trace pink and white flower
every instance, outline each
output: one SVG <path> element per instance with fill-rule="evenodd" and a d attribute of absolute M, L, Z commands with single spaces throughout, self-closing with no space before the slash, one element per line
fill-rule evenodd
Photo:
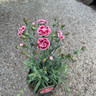
<path fill-rule="evenodd" d="M 24 32 L 26 28 L 25 26 L 21 26 L 23 27 L 19 28 L 18 32 L 18 36 L 21 37 L 22 37 L 22 35 Z"/>
<path fill-rule="evenodd" d="M 50 30 L 49 26 L 43 26 L 45 25 L 41 26 L 37 29 L 37 31 L 39 36 L 48 36 L 51 32 L 51 28 Z"/>
<path fill-rule="evenodd" d="M 45 50 L 49 48 L 50 44 L 49 40 L 46 38 L 39 38 L 37 42 L 37 45 L 38 49 Z"/>
<path fill-rule="evenodd" d="M 42 25 L 44 25 L 48 23 L 49 22 L 43 19 L 41 19 L 37 21 L 37 24 Z"/>
<path fill-rule="evenodd" d="M 63 37 L 62 32 L 59 28 L 58 37 L 60 41 L 65 38 L 64 37 L 64 35 Z"/>
<path fill-rule="evenodd" d="M 33 22 L 32 25 L 35 25 L 35 22 Z"/>
<path fill-rule="evenodd" d="M 20 46 L 23 47 L 25 45 L 22 43 L 20 43 Z"/>
<path fill-rule="evenodd" d="M 50 56 L 49 59 L 52 60 L 53 60 L 53 56 Z"/>

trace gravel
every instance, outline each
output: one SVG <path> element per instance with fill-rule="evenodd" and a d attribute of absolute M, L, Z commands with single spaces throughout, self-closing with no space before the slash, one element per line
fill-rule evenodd
<path fill-rule="evenodd" d="M 68 37 L 64 39 L 66 40 L 65 41 L 63 49 L 64 52 L 69 51 L 67 52 L 72 52 L 72 50 L 76 50 L 78 47 L 79 49 L 83 46 L 86 46 L 87 50 L 84 52 L 80 52 L 78 59 L 77 57 L 77 62 L 73 63 L 69 63 L 69 65 L 73 72 L 69 72 L 69 78 L 67 86 L 68 85 L 70 89 L 70 90 L 69 94 L 65 93 L 64 88 L 64 86 L 62 85 L 57 86 L 56 90 L 52 96 L 96 96 L 96 12 L 95 7 L 86 6 L 80 2 L 73 0 L 0 0 L 0 51 L 0 96 L 16 96 L 18 92 L 27 86 L 26 81 L 26 75 L 28 71 L 24 73 L 24 66 L 23 61 L 26 58 L 19 53 L 23 50 L 18 50 L 17 51 L 16 46 L 23 41 L 17 36 L 18 31 L 18 28 L 24 25 L 23 18 L 29 19 L 34 22 L 36 20 L 41 19 L 45 19 L 49 21 L 50 25 L 52 24 L 52 18 L 56 16 L 60 21 L 66 25 L 64 31 L 62 32 L 68 32 L 70 33 Z M 27 87 L 26 89 L 25 93 L 20 96 L 35 96 Z"/>

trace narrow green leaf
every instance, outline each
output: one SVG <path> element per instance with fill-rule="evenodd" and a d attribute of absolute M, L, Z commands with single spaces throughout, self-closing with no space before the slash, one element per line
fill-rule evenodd
<path fill-rule="evenodd" d="M 17 95 L 18 96 L 20 96 L 19 92 Z"/>
<path fill-rule="evenodd" d="M 47 87 L 46 86 L 44 82 L 43 80 L 41 83 L 43 87 Z"/>
<path fill-rule="evenodd" d="M 32 73 L 28 75 L 28 77 L 35 76 L 35 75 L 36 74 Z"/>
<path fill-rule="evenodd" d="M 27 82 L 28 84 L 32 82 L 32 80 L 28 80 Z"/>
<path fill-rule="evenodd" d="M 33 68 L 34 72 L 37 72 L 37 70 L 35 66 Z"/>
<path fill-rule="evenodd" d="M 28 62 L 24 62 L 24 63 L 27 67 L 31 67 L 31 66 Z"/>
<path fill-rule="evenodd" d="M 45 83 L 48 87 L 48 82 L 44 80 Z"/>
<path fill-rule="evenodd" d="M 84 46 L 80 49 L 83 51 L 87 50 L 88 49 Z"/>
<path fill-rule="evenodd" d="M 34 89 L 34 92 L 35 94 L 38 89 L 41 83 L 41 79 L 40 82 L 39 80 Z"/>
<path fill-rule="evenodd" d="M 54 84 L 58 84 L 58 83 L 54 78 L 52 79 Z"/>
<path fill-rule="evenodd" d="M 24 94 L 24 89 L 20 92 L 23 94 Z"/>
<path fill-rule="evenodd" d="M 59 70 L 61 71 L 65 70 L 68 66 L 66 65 Z"/>
<path fill-rule="evenodd" d="M 41 75 L 37 72 L 37 76 L 41 79 Z"/>
<path fill-rule="evenodd" d="M 79 54 L 79 49 L 75 51 L 74 54 L 76 54 L 78 58 Z"/>
<path fill-rule="evenodd" d="M 70 34 L 69 32 L 68 32 L 63 35 L 67 35 L 66 36 Z"/>
<path fill-rule="evenodd" d="M 66 92 L 69 92 L 71 90 L 68 88 L 69 87 L 65 85 L 64 87 L 65 87 Z"/>
<path fill-rule="evenodd" d="M 49 78 L 45 76 L 42 77 L 47 81 L 49 81 Z"/>

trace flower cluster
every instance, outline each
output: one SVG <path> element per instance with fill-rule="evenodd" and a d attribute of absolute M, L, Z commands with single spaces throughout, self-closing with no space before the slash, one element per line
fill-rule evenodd
<path fill-rule="evenodd" d="M 40 37 L 41 36 L 45 36 L 45 37 L 49 35 L 50 33 L 51 35 L 51 28 L 50 30 L 49 26 L 45 26 L 46 23 L 47 25 L 48 21 L 41 19 L 42 20 L 38 20 L 37 23 L 39 25 L 43 25 L 41 26 L 37 29 L 37 32 Z M 49 40 L 46 38 L 39 38 L 37 42 L 37 48 L 43 50 L 45 50 L 49 48 L 50 44 Z M 26 28 L 25 26 L 21 26 L 23 27 L 19 28 L 18 32 L 18 36 L 21 37 L 22 37 L 22 35 L 24 32 Z M 57 37 L 58 37 L 60 41 L 65 38 L 64 37 L 62 34 L 61 30 L 59 28 L 58 33 Z M 33 22 L 32 25 L 35 25 L 35 22 Z M 20 46 L 23 46 L 23 44 L 20 44 Z"/>
<path fill-rule="evenodd" d="M 68 87 L 66 86 L 65 82 L 67 79 L 67 71 L 68 67 L 67 62 L 69 63 L 69 61 L 75 62 L 76 61 L 73 57 L 73 54 L 75 55 L 76 54 L 78 58 L 78 53 L 80 50 L 75 51 L 72 55 L 71 53 L 66 53 L 68 54 L 61 52 L 63 51 L 61 47 L 63 44 L 65 36 L 66 35 L 69 35 L 69 33 L 65 33 L 65 35 L 64 36 L 63 34 L 63 30 L 65 25 L 60 24 L 56 18 L 54 18 L 52 27 L 50 27 L 47 25 L 48 23 L 49 22 L 43 19 L 37 21 L 37 23 L 35 22 L 31 23 L 31 21 L 29 20 L 24 19 L 26 26 L 22 26 L 18 31 L 18 36 L 22 39 L 24 43 L 20 43 L 20 45 L 16 47 L 20 48 L 22 47 L 23 49 L 21 53 L 26 56 L 27 61 L 23 63 L 29 68 L 29 72 L 27 76 L 27 81 L 29 85 L 30 83 L 32 87 L 33 86 L 31 89 L 33 88 L 34 89 L 34 93 L 38 93 L 43 94 L 51 91 L 55 88 L 51 87 L 47 87 L 51 85 L 53 86 L 56 85 L 60 83 L 63 83 L 66 91 L 69 91 Z M 84 51 L 87 48 L 85 47 L 80 48 Z M 39 91 L 43 88 L 43 90 Z M 16 95 L 19 96 L 21 95 Z"/>
<path fill-rule="evenodd" d="M 18 36 L 21 37 L 22 37 L 22 35 L 24 32 L 26 28 L 25 26 L 21 26 L 23 27 L 19 28 L 18 32 Z"/>

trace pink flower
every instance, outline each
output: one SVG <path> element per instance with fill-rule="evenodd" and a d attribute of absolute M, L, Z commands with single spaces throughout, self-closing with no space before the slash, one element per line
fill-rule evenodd
<path fill-rule="evenodd" d="M 24 32 L 26 28 L 25 26 L 22 26 L 22 32 Z"/>
<path fill-rule="evenodd" d="M 33 22 L 32 25 L 35 25 L 35 22 Z"/>
<path fill-rule="evenodd" d="M 19 28 L 18 32 L 18 36 L 21 37 L 22 37 L 22 35 L 24 32 L 26 28 L 25 26 L 21 26 L 23 27 Z"/>
<path fill-rule="evenodd" d="M 58 36 L 60 41 L 65 38 L 64 37 L 64 35 L 63 37 L 62 32 L 59 28 Z"/>
<path fill-rule="evenodd" d="M 47 36 L 51 33 L 51 29 L 47 26 L 40 26 L 37 30 L 39 36 Z"/>
<path fill-rule="evenodd" d="M 52 60 L 53 60 L 53 56 L 50 56 L 49 59 Z"/>
<path fill-rule="evenodd" d="M 37 45 L 38 49 L 45 50 L 49 48 L 50 44 L 51 43 L 47 40 L 49 39 L 44 38 L 40 38 L 39 40 L 38 38 Z"/>
<path fill-rule="evenodd" d="M 18 32 L 18 36 L 21 37 L 22 37 L 22 33 L 20 32 Z"/>
<path fill-rule="evenodd" d="M 41 19 L 37 21 L 37 24 L 42 25 L 44 25 L 48 23 L 49 22 L 43 19 Z"/>
<path fill-rule="evenodd" d="M 22 43 L 20 43 L 20 46 L 23 47 L 25 45 Z"/>

